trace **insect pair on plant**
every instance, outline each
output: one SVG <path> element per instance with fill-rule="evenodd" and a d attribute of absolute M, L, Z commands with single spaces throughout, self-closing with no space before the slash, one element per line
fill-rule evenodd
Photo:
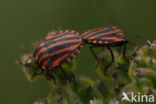
<path fill-rule="evenodd" d="M 100 63 L 100 61 L 93 50 L 93 48 L 98 47 L 105 47 L 109 50 L 111 54 L 112 60 L 104 69 L 106 70 L 114 61 L 114 55 L 112 50 L 111 47 L 118 46 L 124 46 L 123 53 L 123 57 L 125 57 L 126 48 L 126 44 L 128 43 L 124 34 L 122 30 L 116 26 L 106 26 L 102 27 L 86 31 L 81 35 L 77 32 L 72 30 L 61 30 L 55 33 L 52 33 L 37 43 L 36 48 L 34 55 L 36 62 L 37 67 L 39 67 L 43 70 L 39 73 L 37 73 L 37 72 L 33 74 L 32 78 L 37 75 L 39 75 L 46 71 L 47 75 L 48 76 L 54 80 L 56 79 L 54 77 L 51 72 L 51 75 L 49 72 L 51 69 L 56 68 L 60 69 L 66 78 L 66 73 L 62 67 L 62 64 L 67 63 L 69 62 L 79 54 L 81 49 L 83 45 L 88 44 L 89 44 L 89 48 L 91 52 L 95 58 L 98 63 Z"/>

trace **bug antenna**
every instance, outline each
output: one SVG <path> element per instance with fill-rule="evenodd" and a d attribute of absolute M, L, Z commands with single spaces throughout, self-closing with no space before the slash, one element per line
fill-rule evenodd
<path fill-rule="evenodd" d="M 24 44 L 21 43 L 20 46 L 23 51 L 27 54 L 29 53 L 26 49 L 24 45 Z"/>
<path fill-rule="evenodd" d="M 138 47 L 140 46 L 132 42 L 128 41 L 127 44 L 137 47 Z"/>
<path fill-rule="evenodd" d="M 128 44 L 135 46 L 138 46 L 136 44 L 129 41 L 128 40 Z"/>
<path fill-rule="evenodd" d="M 133 37 L 132 37 L 128 40 L 134 40 L 138 38 L 145 38 L 145 36 L 138 35 Z"/>
<path fill-rule="evenodd" d="M 128 38 L 128 44 L 139 47 L 138 45 L 130 41 L 133 40 L 134 40 L 138 38 L 145 38 L 145 36 L 138 35 L 133 37 L 132 36 L 129 40 Z"/>
<path fill-rule="evenodd" d="M 38 41 L 34 41 L 32 42 L 33 48 L 34 49 L 36 49 L 36 44 L 37 46 Z"/>

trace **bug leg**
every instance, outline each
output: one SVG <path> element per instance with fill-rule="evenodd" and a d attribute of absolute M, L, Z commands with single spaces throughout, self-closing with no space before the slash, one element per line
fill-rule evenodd
<path fill-rule="evenodd" d="M 56 84 L 56 80 L 53 74 L 48 71 L 50 70 L 47 70 L 46 73 L 47 76 L 46 77 L 47 81 L 48 80 L 52 79 L 54 83 L 55 84 Z"/>
<path fill-rule="evenodd" d="M 66 77 L 67 77 L 66 73 L 62 67 L 61 64 L 59 67 L 61 71 L 64 75 Z"/>
<path fill-rule="evenodd" d="M 127 45 L 125 44 L 124 43 L 123 52 L 123 57 L 126 58 L 125 53 L 126 55 L 126 49 Z"/>
<path fill-rule="evenodd" d="M 68 83 L 72 81 L 73 80 L 75 80 L 73 77 L 71 81 L 71 78 L 69 76 L 68 77 L 66 73 L 60 64 L 59 67 L 62 73 L 63 73 L 66 80 L 66 83 Z"/>
<path fill-rule="evenodd" d="M 127 56 L 126 58 L 126 53 L 127 45 L 128 44 L 124 43 L 123 50 L 123 57 L 127 62 L 128 60 Z"/>
<path fill-rule="evenodd" d="M 44 71 L 42 69 L 41 72 L 37 73 L 38 72 L 33 73 L 32 77 L 31 78 L 32 81 L 36 75 L 42 75 Z"/>
<path fill-rule="evenodd" d="M 36 49 L 34 53 L 33 52 L 33 57 L 37 56 L 36 55 Z"/>
<path fill-rule="evenodd" d="M 104 69 L 105 70 L 113 63 L 115 59 L 114 60 L 114 56 L 113 52 L 109 46 L 107 47 L 111 54 L 112 60 Z"/>
<path fill-rule="evenodd" d="M 97 65 L 96 66 L 98 66 L 98 65 L 100 62 L 100 61 L 93 50 L 94 46 L 89 46 L 89 48 L 92 54 L 96 60 L 97 61 Z"/>
<path fill-rule="evenodd" d="M 117 49 L 118 54 L 119 52 L 119 56 L 121 54 L 122 46 L 118 46 Z"/>

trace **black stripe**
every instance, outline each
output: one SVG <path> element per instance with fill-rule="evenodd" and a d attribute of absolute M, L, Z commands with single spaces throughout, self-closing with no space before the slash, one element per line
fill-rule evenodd
<path fill-rule="evenodd" d="M 78 50 L 82 49 L 80 47 L 80 46 L 79 47 L 72 51 L 66 51 L 56 55 L 54 55 L 46 66 L 48 68 L 52 65 L 54 61 L 58 59 L 64 55 L 68 53 L 70 53 L 70 55 L 65 58 L 65 59 L 60 62 L 60 64 L 69 62 L 67 60 L 67 58 L 70 58 L 72 61 L 73 57 L 71 56 L 72 52 L 73 54 L 77 56 L 79 54 L 75 51 Z M 40 62 L 40 65 L 42 65 L 44 61 L 45 61 L 50 58 L 49 57 L 49 56 L 45 58 Z M 75 53 L 73 53 L 73 52 L 74 52 Z"/>
<path fill-rule="evenodd" d="M 71 54 L 66 58 L 69 58 L 71 61 L 73 58 L 73 56 Z M 62 61 L 61 64 L 65 62 L 63 61 Z"/>
<path fill-rule="evenodd" d="M 61 32 L 59 31 L 53 34 L 48 35 L 51 36 L 55 36 L 57 37 L 53 37 L 55 38 L 45 39 L 49 41 L 49 40 L 54 39 L 60 37 L 62 37 L 60 36 L 64 35 L 65 30 L 61 30 L 62 32 L 63 33 L 59 33 Z M 61 35 L 59 36 L 56 35 L 60 35 L 58 34 L 63 34 Z"/>
<path fill-rule="evenodd" d="M 79 39 L 81 38 L 77 37 L 70 37 L 68 38 L 63 38 L 56 41 L 51 41 L 40 47 L 37 51 L 38 52 L 43 48 L 46 46 L 47 46 L 47 47 L 57 43 L 65 42 L 66 41 Z"/>
<path fill-rule="evenodd" d="M 99 27 L 99 28 L 93 29 L 91 30 L 87 30 L 91 32 L 87 32 L 84 36 L 85 36 L 91 33 L 99 30 L 99 29 L 100 28 L 100 29 L 103 28 L 102 29 L 109 27 L 107 26 L 103 26 L 105 27 L 101 27 L 101 28 Z"/>
<path fill-rule="evenodd" d="M 125 39 L 125 36 L 117 35 L 113 33 L 113 34 L 104 35 L 97 37 L 96 38 L 96 39 L 100 39 L 104 37 L 115 37 L 121 39 Z"/>
<path fill-rule="evenodd" d="M 47 56 L 49 57 L 45 57 L 43 60 L 41 60 L 39 64 L 38 62 L 39 66 L 42 66 L 44 62 L 45 61 L 49 59 L 51 57 Z"/>
<path fill-rule="evenodd" d="M 95 36 L 102 33 L 105 33 L 116 30 L 117 29 L 106 29 L 106 30 L 99 32 L 93 34 L 86 37 L 87 38 L 91 38 L 89 37 Z"/>
<path fill-rule="evenodd" d="M 74 57 L 71 55 L 73 54 L 77 56 L 79 53 L 75 51 L 77 50 L 80 50 L 81 49 L 80 46 L 79 47 L 72 51 L 70 55 L 67 57 L 65 57 L 67 58 L 63 60 L 59 63 L 61 64 L 70 62 L 67 60 L 69 58 L 71 61 Z"/>
<path fill-rule="evenodd" d="M 50 48 L 49 49 L 49 53 L 52 53 L 60 50 L 71 46 L 73 45 L 77 45 L 81 43 L 79 42 L 76 42 L 72 43 L 66 43 L 62 45 L 57 46 Z"/>
<path fill-rule="evenodd" d="M 47 46 L 51 46 L 53 44 L 59 43 L 67 41 L 81 39 L 78 37 L 70 37 L 66 38 L 63 38 L 55 41 L 51 41 L 46 44 Z"/>
<path fill-rule="evenodd" d="M 38 60 L 40 60 L 40 58 L 44 55 L 50 54 L 47 52 L 49 51 L 43 51 L 40 55 L 39 53 Z"/>
<path fill-rule="evenodd" d="M 93 32 L 100 30 L 100 29 L 109 28 L 110 31 L 112 29 L 116 30 L 116 29 L 119 29 L 120 31 L 122 31 L 119 27 L 115 26 L 115 28 L 112 28 L 113 26 L 103 26 L 103 27 L 101 27 L 101 28 L 100 27 L 95 29 L 92 29 L 92 30 L 87 30 L 90 31 L 91 31 L 86 33 L 85 35 L 81 36 L 83 37 Z M 105 29 L 108 30 L 108 29 Z M 100 29 L 99 28 L 100 28 Z"/>
<path fill-rule="evenodd" d="M 80 46 L 82 45 L 79 46 L 79 47 L 74 50 L 73 50 L 72 54 L 76 55 L 76 56 L 80 53 L 76 52 L 76 50 L 80 50 L 82 48 Z M 70 61 L 71 60 L 74 58 L 71 54 L 69 57 Z"/>
<path fill-rule="evenodd" d="M 75 34 L 78 32 L 71 33 L 71 30 L 67 31 L 69 32 L 64 32 L 62 35 L 58 36 L 48 39 L 46 40 L 48 41 L 59 38 L 60 37 L 70 34 L 72 34 L 76 36 Z M 57 33 L 57 35 L 60 34 L 62 33 Z M 55 35 L 55 34 L 54 33 L 54 35 Z"/>
<path fill-rule="evenodd" d="M 68 53 L 71 54 L 72 51 L 66 51 L 59 54 L 55 55 L 54 55 L 46 66 L 49 70 L 49 67 L 51 67 L 55 61 L 63 56 Z M 68 57 L 68 56 L 67 55 L 67 57 Z M 62 60 L 61 59 L 61 61 L 62 61 Z"/>
<path fill-rule="evenodd" d="M 74 43 L 66 43 L 62 45 L 56 46 L 48 49 L 48 53 L 47 50 L 45 53 L 45 51 L 39 54 L 38 58 L 40 59 L 43 55 L 49 54 L 53 54 L 52 53 L 60 50 L 71 46 L 74 45 L 80 44 L 80 42 L 76 42 Z"/>
<path fill-rule="evenodd" d="M 41 66 L 43 65 L 44 61 L 48 60 L 50 58 L 51 58 L 51 59 L 47 65 L 44 67 L 48 68 L 48 66 L 51 62 L 51 64 L 57 59 L 63 55 L 67 53 L 70 53 L 70 51 L 67 51 L 63 52 L 59 54 L 54 55 L 53 57 L 49 57 L 50 56 L 43 58 L 45 59 L 41 60 L 42 61 L 38 64 Z"/>
<path fill-rule="evenodd" d="M 99 28 L 101 27 L 94 29 L 88 31 L 91 31 L 86 34 L 82 36 L 85 36 L 93 32 L 104 29 L 105 28 L 109 28 L 105 30 L 113 30 L 114 29 L 114 30 L 118 29 L 122 30 L 121 29 L 115 26 L 116 28 L 111 28 L 114 26 L 102 26 L 104 27 Z"/>

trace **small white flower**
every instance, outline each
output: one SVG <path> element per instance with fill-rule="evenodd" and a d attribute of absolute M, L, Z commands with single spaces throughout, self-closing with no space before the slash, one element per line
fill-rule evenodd
<path fill-rule="evenodd" d="M 93 98 L 95 99 L 89 101 L 91 102 L 88 104 L 103 104 L 103 102 L 101 100 Z"/>

